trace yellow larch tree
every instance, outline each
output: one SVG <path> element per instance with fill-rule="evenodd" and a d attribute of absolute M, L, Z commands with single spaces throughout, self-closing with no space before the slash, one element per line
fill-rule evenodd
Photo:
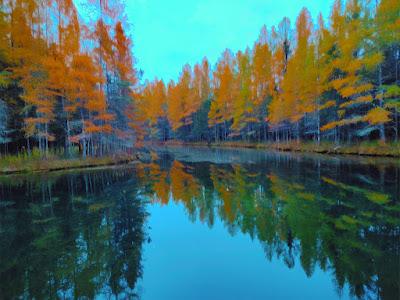
<path fill-rule="evenodd" d="M 182 127 L 192 124 L 192 115 L 195 111 L 195 109 L 192 85 L 192 71 L 190 65 L 184 65 L 179 81 L 175 85 L 172 81 L 168 87 L 168 117 L 170 121 L 172 129 L 176 130 Z"/>
<path fill-rule="evenodd" d="M 233 108 L 235 89 L 235 82 L 233 66 L 233 58 L 230 50 L 225 50 L 214 72 L 214 100 L 211 104 L 209 115 L 209 126 L 214 127 L 216 140 L 219 140 L 221 134 L 223 139 L 226 139 L 228 134 L 228 123 L 231 122 L 233 115 Z M 219 131 L 222 126 L 222 135 Z"/>
<path fill-rule="evenodd" d="M 244 53 L 240 51 L 237 53 L 236 58 L 237 69 L 238 71 L 235 77 L 234 95 L 233 104 L 233 120 L 232 129 L 235 134 L 241 134 L 242 130 L 246 128 L 247 130 L 246 134 L 247 138 L 251 129 L 251 124 L 258 121 L 255 115 L 255 109 L 256 111 L 255 103 L 252 98 L 251 91 L 252 80 L 251 75 L 251 62 L 250 51 L 248 48 Z"/>
<path fill-rule="evenodd" d="M 267 119 L 271 127 L 274 128 L 279 141 L 279 133 L 278 133 L 280 124 L 286 120 L 286 114 L 282 96 L 283 82 L 285 75 L 287 71 L 289 55 L 290 55 L 290 22 L 286 17 L 280 22 L 278 32 L 273 25 L 271 29 L 271 43 L 272 57 L 271 61 L 272 79 L 273 84 L 272 91 L 272 99 L 268 106 L 268 114 Z"/>
<path fill-rule="evenodd" d="M 340 2 L 336 0 L 331 18 L 333 34 L 335 38 L 335 50 L 333 62 L 333 80 L 331 81 L 332 87 L 338 94 L 337 101 L 337 120 L 324 125 L 321 129 L 326 130 L 345 126 L 349 128 L 360 122 L 369 122 L 379 114 L 380 122 L 383 123 L 389 121 L 388 114 L 383 112 L 380 108 L 374 108 L 373 103 L 374 99 L 373 86 L 372 82 L 365 76 L 363 76 L 363 72 L 375 69 L 382 59 L 382 54 L 375 52 L 376 53 L 366 51 L 366 43 L 369 32 L 365 25 L 366 13 L 366 5 L 357 0 L 348 0 L 344 12 Z"/>
<path fill-rule="evenodd" d="M 274 84 L 272 66 L 272 53 L 271 48 L 268 43 L 268 34 L 266 26 L 263 26 L 258 39 L 254 45 L 253 49 L 252 66 L 252 83 L 251 87 L 252 97 L 256 111 L 256 116 L 259 122 L 263 125 L 264 139 L 266 139 L 267 130 L 266 125 L 267 125 L 266 120 L 267 116 L 266 112 L 266 108 L 270 101 L 274 92 Z"/>

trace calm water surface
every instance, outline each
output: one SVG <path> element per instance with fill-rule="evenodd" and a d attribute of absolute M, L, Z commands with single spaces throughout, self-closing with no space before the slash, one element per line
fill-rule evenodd
<path fill-rule="evenodd" d="M 108 169 L 77 172 L 0 177 L 0 299 L 253 299 L 399 299 L 400 281 L 400 169 L 398 160 L 361 159 L 267 152 L 263 151 L 196 148 L 158 148 L 153 151 L 151 163 Z"/>

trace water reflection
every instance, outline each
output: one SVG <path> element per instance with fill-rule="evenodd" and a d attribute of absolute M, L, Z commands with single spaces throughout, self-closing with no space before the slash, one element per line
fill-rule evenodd
<path fill-rule="evenodd" d="M 141 255 L 142 245 L 147 236 L 143 227 L 147 214 L 140 196 L 142 187 L 138 185 L 137 174 L 132 170 L 119 170 L 59 176 L 55 175 L 30 179 L 14 177 L 2 178 L 0 222 L 0 299 L 64 299 L 79 298 L 92 299 L 101 294 L 105 296 L 118 295 L 123 298 L 134 298 L 136 293 L 135 288 L 136 281 L 142 276 Z"/>
<path fill-rule="evenodd" d="M 391 164 L 370 165 L 335 159 L 326 161 L 322 156 L 305 157 L 300 155 L 280 154 L 269 154 L 251 151 L 242 155 L 222 150 L 207 151 L 207 159 L 213 163 L 196 162 L 198 155 L 191 149 L 189 153 L 181 149 L 172 149 L 181 162 L 174 161 L 169 169 L 162 170 L 158 169 L 155 173 L 156 181 L 153 199 L 167 204 L 166 190 L 171 194 L 170 199 L 184 204 L 191 219 L 197 218 L 211 225 L 216 217 L 222 219 L 230 233 L 241 231 L 260 241 L 269 260 L 274 256 L 280 258 L 289 268 L 293 267 L 296 254 L 300 257 L 301 264 L 307 276 L 312 276 L 316 264 L 325 271 L 332 272 L 339 290 L 347 283 L 350 287 L 352 295 L 362 298 L 366 297 L 388 299 L 398 299 L 400 270 L 400 239 L 399 167 Z M 161 154 L 160 161 L 167 160 Z"/>
<path fill-rule="evenodd" d="M 299 260 L 306 276 L 311 276 L 317 267 L 332 275 L 339 292 L 347 284 L 352 295 L 359 298 L 399 299 L 400 239 L 399 167 L 395 162 L 372 164 L 368 162 L 325 157 L 270 153 L 255 151 L 189 149 L 174 148 L 169 150 L 157 149 L 153 163 L 126 168 L 77 174 L 55 175 L 32 179 L 13 177 L 2 178 L 0 210 L 0 298 L 11 299 L 20 296 L 27 298 L 71 298 L 119 295 L 123 298 L 140 297 L 140 291 L 136 285 L 142 274 L 142 251 L 144 243 L 151 240 L 145 227 L 149 202 L 167 205 L 172 201 L 183 205 L 190 220 L 200 220 L 211 228 L 217 219 L 223 222 L 229 234 L 243 233 L 260 242 L 267 261 L 277 257 L 290 269 Z"/>

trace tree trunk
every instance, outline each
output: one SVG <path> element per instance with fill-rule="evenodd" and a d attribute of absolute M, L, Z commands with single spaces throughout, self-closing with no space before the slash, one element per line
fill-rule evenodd
<path fill-rule="evenodd" d="M 28 156 L 31 156 L 31 152 L 30 141 L 29 137 L 27 137 L 27 146 Z"/>
<path fill-rule="evenodd" d="M 320 107 L 319 99 L 318 97 L 318 102 L 317 106 L 318 104 L 317 111 L 317 144 L 319 147 L 320 143 L 321 132 L 320 129 L 320 111 L 319 107 Z"/>
<path fill-rule="evenodd" d="M 49 147 L 48 131 L 48 123 L 45 123 L 45 153 L 46 157 L 48 155 Z"/>
<path fill-rule="evenodd" d="M 399 120 L 398 118 L 399 114 L 395 109 L 395 123 L 394 127 L 395 131 L 395 142 L 398 142 L 399 130 Z"/>
<path fill-rule="evenodd" d="M 379 67 L 378 77 L 379 83 L 379 105 L 382 109 L 383 108 L 383 104 L 382 85 L 382 64 L 380 64 Z M 385 131 L 384 123 L 380 123 L 379 126 L 380 139 L 382 142 L 386 142 Z"/>

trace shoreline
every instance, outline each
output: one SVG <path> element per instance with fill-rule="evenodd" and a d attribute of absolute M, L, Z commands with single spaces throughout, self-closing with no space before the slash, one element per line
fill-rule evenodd
<path fill-rule="evenodd" d="M 74 170 L 93 169 L 101 167 L 109 167 L 127 164 L 131 164 L 140 161 L 139 157 L 133 156 L 124 156 L 120 157 L 104 157 L 100 158 L 74 159 L 52 159 L 46 160 L 46 159 L 26 161 L 23 167 L 18 167 L 8 166 L 0 168 L 0 175 L 32 174 L 35 173 L 44 173 L 60 171 Z"/>
<path fill-rule="evenodd" d="M 264 143 L 226 142 L 215 143 L 199 142 L 185 142 L 172 140 L 165 142 L 147 142 L 144 147 L 150 150 L 152 146 L 183 146 L 196 147 L 219 148 L 244 149 L 256 149 L 261 150 L 300 153 L 314 153 L 331 156 L 336 155 L 346 155 L 354 157 L 389 158 L 400 158 L 400 143 L 396 143 L 378 144 L 378 142 L 372 143 L 362 143 L 358 145 L 338 145 L 324 142 L 319 145 L 311 143 L 298 143 L 294 142 L 278 144 L 279 143 Z M 10 161 L 1 162 L 2 158 L 0 158 L 0 175 L 27 174 L 74 170 L 94 169 L 100 167 L 109 167 L 134 163 L 143 161 L 138 153 L 131 155 L 110 156 L 102 157 L 89 157 L 85 159 L 79 158 L 70 159 L 55 157 L 44 159 L 14 156 Z"/>
<path fill-rule="evenodd" d="M 196 142 L 166 141 L 168 142 L 151 142 L 147 145 L 170 146 L 195 146 L 215 148 L 245 148 L 276 151 L 286 152 L 315 153 L 329 155 L 345 155 L 371 157 L 379 157 L 400 158 L 400 142 L 383 144 L 373 143 L 362 143 L 358 145 L 354 144 L 346 145 L 336 145 L 332 143 L 323 142 L 319 145 L 311 143 L 298 143 L 294 142 L 286 143 L 257 143 L 235 142 L 222 142 L 218 143 Z"/>

